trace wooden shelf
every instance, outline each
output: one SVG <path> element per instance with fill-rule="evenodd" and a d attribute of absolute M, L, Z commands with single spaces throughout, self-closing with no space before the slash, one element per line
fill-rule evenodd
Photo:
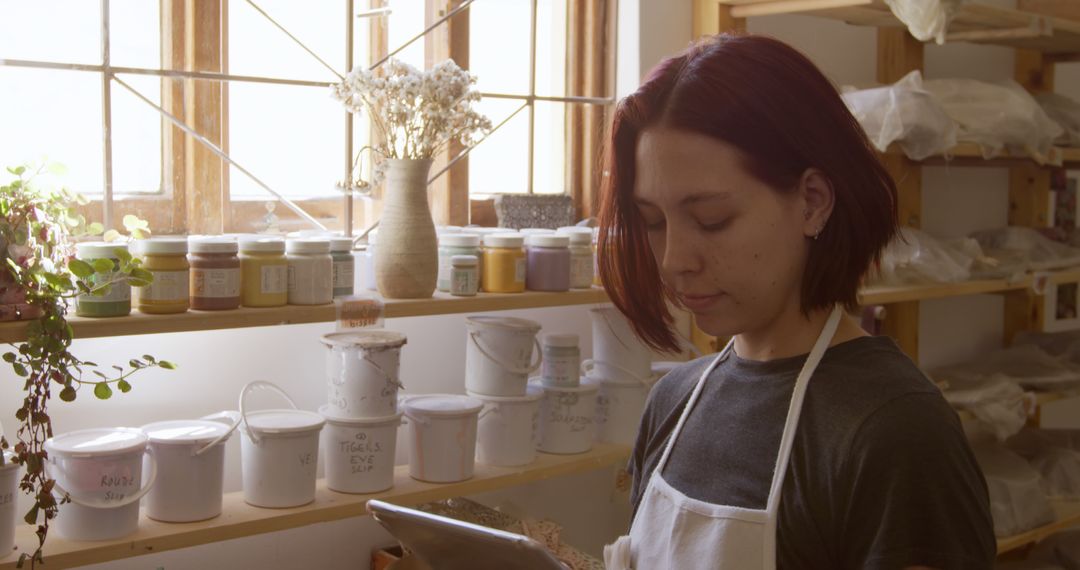
<path fill-rule="evenodd" d="M 989 158 L 985 158 L 979 146 L 974 143 L 960 143 L 941 156 L 934 156 L 918 161 L 924 164 L 931 165 L 975 166 L 996 167 L 1006 167 L 1027 162 L 1034 162 L 1033 158 L 1025 153 L 1013 153 L 1005 150 L 999 155 Z M 1080 148 L 1064 147 L 1053 147 L 1048 155 L 1046 166 L 1067 166 L 1080 164 Z M 897 145 L 893 145 L 887 150 L 888 154 L 904 155 L 902 149 Z"/>
<path fill-rule="evenodd" d="M 1012 9 L 1001 8 L 970 2 L 959 7 L 948 29 L 947 41 L 987 44 L 1038 51 L 1047 54 L 1062 56 L 1080 53 L 1080 22 Z M 903 27 L 902 23 L 895 17 L 883 0 L 719 0 L 720 4 L 732 6 L 731 17 L 738 18 L 783 14 L 802 14 L 842 21 L 852 25 L 871 27 Z"/>
<path fill-rule="evenodd" d="M 997 551 L 999 555 L 1043 540 L 1055 533 L 1080 523 L 1080 501 L 1074 501 L 1052 500 L 1051 502 L 1057 517 L 1056 522 L 1014 536 L 997 539 Z"/>
<path fill-rule="evenodd" d="M 289 306 L 275 308 L 244 308 L 228 311 L 193 311 L 171 315 L 149 315 L 133 311 L 130 316 L 110 318 L 83 318 L 72 316 L 69 320 L 74 330 L 75 338 L 87 338 L 251 327 L 336 321 L 336 305 L 306 306 Z M 455 297 L 438 291 L 432 299 L 384 300 L 384 318 L 395 318 L 536 308 L 604 303 L 609 300 L 603 289 L 595 287 L 591 289 L 557 293 L 537 292 L 529 291 L 517 294 L 497 294 L 481 293 L 474 297 Z M 25 339 L 25 322 L 0 323 L 0 343 L 20 342 Z"/>
<path fill-rule="evenodd" d="M 315 501 L 305 506 L 286 509 L 269 509 L 254 507 L 245 503 L 240 492 L 225 494 L 223 515 L 207 521 L 178 524 L 157 522 L 142 516 L 138 532 L 119 540 L 95 542 L 75 542 L 62 539 L 53 532 L 48 539 L 44 555 L 47 569 L 57 569 L 86 565 L 229 540 L 260 534 L 366 515 L 366 500 L 377 499 L 408 506 L 506 488 L 572 474 L 587 472 L 623 463 L 629 458 L 629 448 L 598 443 L 591 452 L 577 455 L 540 455 L 532 465 L 516 468 L 500 468 L 477 464 L 475 476 L 468 481 L 449 484 L 424 483 L 409 478 L 407 466 L 397 466 L 395 476 L 395 487 L 389 491 L 366 495 L 348 495 L 327 490 L 324 480 L 319 480 Z M 37 541 L 31 526 L 21 524 L 15 533 L 19 552 L 0 560 L 0 570 L 14 569 L 20 552 L 31 552 Z"/>
<path fill-rule="evenodd" d="M 998 293 L 1029 288 L 1032 282 L 1030 276 L 1026 276 L 1022 279 L 1014 280 L 987 280 L 969 281 L 954 283 L 939 283 L 903 286 L 874 286 L 864 289 L 859 296 L 859 304 L 866 305 L 885 304 L 933 299 L 957 296 Z"/>

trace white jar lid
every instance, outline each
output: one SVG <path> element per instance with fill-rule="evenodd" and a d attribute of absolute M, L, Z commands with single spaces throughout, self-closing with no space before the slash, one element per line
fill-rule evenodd
<path fill-rule="evenodd" d="M 475 393 L 467 390 L 468 396 L 475 398 L 484 402 L 507 403 L 525 403 L 534 402 L 542 398 L 544 394 L 543 388 L 539 385 L 529 384 L 526 388 L 526 395 L 522 396 L 493 396 Z"/>
<path fill-rule="evenodd" d="M 457 233 L 455 234 L 444 234 L 439 236 L 439 245 L 453 247 L 480 247 L 481 235 L 472 233 Z"/>
<path fill-rule="evenodd" d="M 530 247 L 549 248 L 567 248 L 570 244 L 570 239 L 568 235 L 562 234 L 535 234 L 528 236 L 528 244 Z"/>
<path fill-rule="evenodd" d="M 478 260 L 477 256 L 471 255 L 455 255 L 451 257 L 451 264 L 455 267 L 473 267 L 478 265 Z"/>
<path fill-rule="evenodd" d="M 576 334 L 548 334 L 543 337 L 543 346 L 560 347 L 566 347 L 577 348 L 579 345 L 579 336 Z"/>
<path fill-rule="evenodd" d="M 127 242 L 110 242 L 96 241 L 94 242 L 82 242 L 76 243 L 77 256 L 81 259 L 92 259 L 105 258 L 112 259 L 117 257 L 114 250 L 121 249 L 126 251 L 129 249 Z"/>
<path fill-rule="evenodd" d="M 193 253 L 236 253 L 239 248 L 238 242 L 232 238 L 222 237 L 199 237 L 197 238 L 189 238 L 189 250 Z"/>
<path fill-rule="evenodd" d="M 230 431 L 230 426 L 219 422 L 206 420 L 173 420 L 156 422 L 145 425 L 141 428 L 153 443 L 182 445 L 183 444 L 206 444 L 224 435 Z"/>
<path fill-rule="evenodd" d="M 439 235 L 448 234 L 452 234 L 461 233 L 463 229 L 461 226 L 440 226 L 436 228 L 436 233 Z"/>
<path fill-rule="evenodd" d="M 286 237 L 291 238 L 301 238 L 324 237 L 328 238 L 334 235 L 330 230 L 310 229 L 308 230 L 301 230 L 289 232 Z"/>
<path fill-rule="evenodd" d="M 592 228 L 577 226 L 567 226 L 565 227 L 560 227 L 557 231 L 557 233 L 567 235 L 570 237 L 570 243 L 573 245 L 591 245 L 593 232 Z"/>
<path fill-rule="evenodd" d="M 491 316 L 482 315 L 478 316 L 470 316 L 466 317 L 466 325 L 470 332 L 478 332 L 484 327 L 496 327 L 508 329 L 512 331 L 526 331 L 535 334 L 541 330 L 541 325 L 534 321 L 526 319 L 515 317 Z"/>
<path fill-rule="evenodd" d="M 183 255 L 187 253 L 188 249 L 188 243 L 186 238 L 172 237 L 162 237 L 137 241 L 135 249 L 145 255 Z"/>
<path fill-rule="evenodd" d="M 518 230 L 518 233 L 528 236 L 535 235 L 539 235 L 554 234 L 555 230 L 550 229 L 546 228 L 525 228 Z"/>
<path fill-rule="evenodd" d="M 353 237 L 337 236 L 330 238 L 330 247 L 332 252 L 351 252 L 353 248 Z"/>
<path fill-rule="evenodd" d="M 141 430 L 135 428 L 119 427 L 117 428 L 94 428 L 74 431 L 48 439 L 45 444 L 46 451 L 51 454 L 58 454 L 75 457 L 90 457 L 119 455 L 142 451 L 146 446 L 149 440 L 148 436 Z"/>
<path fill-rule="evenodd" d="M 330 240 L 323 238 L 299 238 L 287 240 L 286 249 L 287 253 L 304 254 L 325 254 L 330 253 Z"/>
<path fill-rule="evenodd" d="M 515 248 L 521 248 L 524 244 L 525 236 L 517 233 L 492 233 L 484 236 L 483 241 L 484 245 L 492 247 Z"/>
<path fill-rule="evenodd" d="M 277 253 L 284 253 L 285 249 L 285 240 L 275 237 L 268 237 L 264 238 L 251 238 L 240 241 L 240 250 L 244 252 Z"/>
<path fill-rule="evenodd" d="M 251 411 L 246 414 L 247 429 L 256 431 L 258 436 L 269 436 L 314 431 L 320 430 L 326 421 L 320 414 L 304 410 L 288 409 Z"/>
<path fill-rule="evenodd" d="M 417 417 L 431 416 L 442 417 L 460 417 L 479 413 L 483 406 L 483 402 L 474 398 L 462 395 L 440 394 L 409 396 L 403 403 L 406 415 Z"/>
<path fill-rule="evenodd" d="M 367 349 L 398 348 L 407 343 L 407 337 L 402 333 L 394 331 L 377 329 L 330 333 L 321 336 L 322 343 L 329 347 L 356 347 Z"/>
<path fill-rule="evenodd" d="M 329 405 L 324 405 L 319 408 L 319 412 L 329 423 L 353 426 L 367 426 L 374 427 L 386 425 L 400 424 L 402 415 L 400 412 L 394 415 L 388 416 L 364 418 L 358 418 L 345 416 L 331 411 Z"/>

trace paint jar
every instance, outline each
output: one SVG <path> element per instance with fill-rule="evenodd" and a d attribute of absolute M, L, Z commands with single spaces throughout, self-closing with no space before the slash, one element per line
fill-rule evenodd
<path fill-rule="evenodd" d="M 527 246 L 527 257 L 526 282 L 528 290 L 559 292 L 568 291 L 570 287 L 570 264 L 569 236 L 556 234 L 537 234 L 528 237 Z"/>
<path fill-rule="evenodd" d="M 455 296 L 475 296 L 478 292 L 480 275 L 478 265 L 478 258 L 474 255 L 456 255 L 451 258 L 450 293 Z"/>
<path fill-rule="evenodd" d="M 71 432 L 47 439 L 44 447 L 47 453 L 46 475 L 56 480 L 55 493 L 58 497 L 69 496 L 72 502 L 61 505 L 55 524 L 57 532 L 66 539 L 77 541 L 95 541 L 117 539 L 137 531 L 139 519 L 139 501 L 153 486 L 157 473 L 157 466 L 146 433 L 134 428 L 94 428 Z M 149 471 L 143 476 L 143 454 L 150 454 Z"/>
<path fill-rule="evenodd" d="M 519 293 L 524 291 L 526 286 L 526 271 L 527 261 L 524 246 L 524 236 L 514 233 L 496 233 L 483 236 L 483 268 L 481 280 L 481 287 L 485 292 L 494 293 Z"/>
<path fill-rule="evenodd" d="M 630 446 L 635 442 L 651 385 L 648 381 L 627 382 L 598 380 L 599 390 L 597 395 L 596 418 L 596 441 Z"/>
<path fill-rule="evenodd" d="M 19 464 L 14 463 L 15 454 L 7 451 L 0 451 L 3 455 L 4 461 L 0 466 L 0 560 L 11 554 L 15 545 L 15 532 L 17 517 L 16 501 L 18 494 L 18 485 L 21 478 L 21 469 Z"/>
<path fill-rule="evenodd" d="M 397 433 L 401 420 L 401 414 L 380 418 L 348 418 L 333 413 L 325 406 L 318 411 L 328 421 L 323 431 L 323 450 L 327 488 L 338 492 L 362 494 L 384 491 L 393 487 Z"/>
<path fill-rule="evenodd" d="M 362 276 L 363 289 L 378 292 L 377 288 L 374 257 L 378 230 L 372 230 L 366 238 L 368 245 L 362 254 L 358 256 L 359 258 Z"/>
<path fill-rule="evenodd" d="M 533 462 L 536 456 L 537 423 L 540 401 L 543 396 L 543 390 L 537 386 L 530 386 L 525 396 L 517 397 L 504 397 L 488 396 L 470 393 L 468 395 L 483 402 L 485 408 L 479 416 L 476 460 L 483 464 L 509 467 L 525 465 Z"/>
<path fill-rule="evenodd" d="M 321 305 L 333 302 L 333 285 L 332 280 L 333 260 L 330 253 L 330 243 L 328 239 L 314 238 L 302 238 L 288 241 L 286 246 L 288 266 L 288 303 L 292 305 Z"/>
<path fill-rule="evenodd" d="M 186 312 L 189 307 L 189 264 L 187 260 L 188 241 L 183 238 L 155 238 L 137 242 L 142 260 L 142 267 L 153 275 L 153 281 L 149 286 L 135 288 L 138 311 L 149 314 L 173 314 Z"/>
<path fill-rule="evenodd" d="M 570 454 L 585 453 L 592 448 L 596 428 L 595 420 L 598 384 L 583 379 L 578 387 L 564 387 L 544 386 L 540 380 L 534 378 L 529 384 L 541 386 L 545 394 L 541 401 L 538 425 L 539 435 L 537 447 L 540 452 L 556 454 Z"/>
<path fill-rule="evenodd" d="M 354 418 L 387 417 L 398 413 L 398 391 L 402 386 L 399 377 L 401 348 L 408 342 L 405 335 L 396 331 L 367 329 L 348 332 L 331 333 L 322 336 L 321 341 L 328 349 L 326 362 L 327 376 L 328 411 L 336 416 Z"/>
<path fill-rule="evenodd" d="M 212 421 L 208 419 L 162 421 L 145 425 L 140 429 L 147 434 L 154 457 L 158 463 L 159 473 L 154 485 L 145 498 L 147 516 L 152 519 L 167 522 L 191 522 L 205 520 L 218 516 L 222 512 L 225 459 L 225 443 L 239 424 L 239 415 L 234 412 L 226 412 L 211 417 L 221 417 L 223 421 Z M 148 457 L 144 462 L 144 470 L 149 470 Z"/>
<path fill-rule="evenodd" d="M 451 285 L 452 257 L 460 255 L 467 255 L 479 258 L 481 254 L 480 246 L 481 238 L 479 234 L 463 233 L 447 233 L 439 236 L 438 258 L 439 264 L 437 283 L 438 290 L 449 293 Z"/>
<path fill-rule="evenodd" d="M 189 238 L 190 284 L 191 308 L 198 310 L 228 310 L 238 308 L 240 303 L 241 271 L 238 253 L 239 245 L 234 239 L 219 237 Z"/>
<path fill-rule="evenodd" d="M 353 237 L 331 237 L 330 242 L 332 262 L 332 277 L 333 297 L 354 295 L 355 264 L 355 259 L 352 251 L 353 247 Z"/>
<path fill-rule="evenodd" d="M 574 289 L 587 289 L 592 287 L 594 279 L 594 255 L 592 245 L 592 229 L 578 226 L 559 227 L 557 233 L 569 236 L 570 242 L 569 248 L 571 257 L 570 276 L 570 287 Z"/>
<path fill-rule="evenodd" d="M 542 327 L 534 321 L 511 317 L 485 316 L 471 316 L 466 318 L 467 336 L 466 369 L 466 389 L 470 392 L 492 396 L 517 397 L 525 395 L 529 375 L 541 366 L 541 348 L 535 337 Z"/>
<path fill-rule="evenodd" d="M 434 394 L 408 397 L 404 400 L 403 407 L 409 429 L 410 452 L 409 469 L 411 478 L 434 483 L 447 483 L 463 481 L 471 478 L 474 472 L 478 418 L 484 403 L 476 399 L 460 395 Z"/>
<path fill-rule="evenodd" d="M 285 241 L 279 238 L 255 238 L 240 241 L 240 250 L 242 294 L 241 303 L 247 307 L 277 307 L 287 304 L 288 284 L 288 263 L 285 257 Z"/>
<path fill-rule="evenodd" d="M 108 292 L 103 295 L 80 294 L 76 303 L 76 315 L 84 317 L 114 317 L 130 315 L 131 305 L 131 288 L 126 280 L 122 279 L 110 285 Z M 106 273 L 95 273 L 87 280 L 91 286 L 106 283 L 122 277 L 118 270 L 120 262 L 116 250 L 128 251 L 127 243 L 83 242 L 76 244 L 77 258 L 93 265 L 96 260 L 112 260 L 114 269 Z"/>
<path fill-rule="evenodd" d="M 581 359 L 578 334 L 548 334 L 543 337 L 542 346 L 543 357 L 541 377 L 544 384 L 550 386 L 573 387 L 578 386 L 580 373 Z"/>

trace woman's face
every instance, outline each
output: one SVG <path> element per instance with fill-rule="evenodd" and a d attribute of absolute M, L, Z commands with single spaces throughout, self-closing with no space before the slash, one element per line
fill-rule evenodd
<path fill-rule="evenodd" d="M 752 176 L 743 166 L 739 152 L 732 146 L 707 136 L 680 130 L 653 128 L 641 134 L 636 151 L 636 183 L 633 195 L 647 228 L 649 241 L 663 280 L 677 293 L 684 306 L 695 314 L 699 329 L 716 336 L 728 336 L 764 329 L 785 310 L 798 309 L 801 281 L 809 248 L 807 237 L 816 234 L 803 192 L 779 192 Z"/>

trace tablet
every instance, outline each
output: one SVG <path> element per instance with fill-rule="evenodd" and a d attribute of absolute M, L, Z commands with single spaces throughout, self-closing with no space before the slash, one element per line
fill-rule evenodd
<path fill-rule="evenodd" d="M 498 530 L 375 500 L 368 500 L 367 511 L 415 555 L 436 570 L 502 570 L 511 569 L 534 570 L 568 570 L 567 566 L 560 562 L 551 551 L 538 542 L 526 536 Z"/>

